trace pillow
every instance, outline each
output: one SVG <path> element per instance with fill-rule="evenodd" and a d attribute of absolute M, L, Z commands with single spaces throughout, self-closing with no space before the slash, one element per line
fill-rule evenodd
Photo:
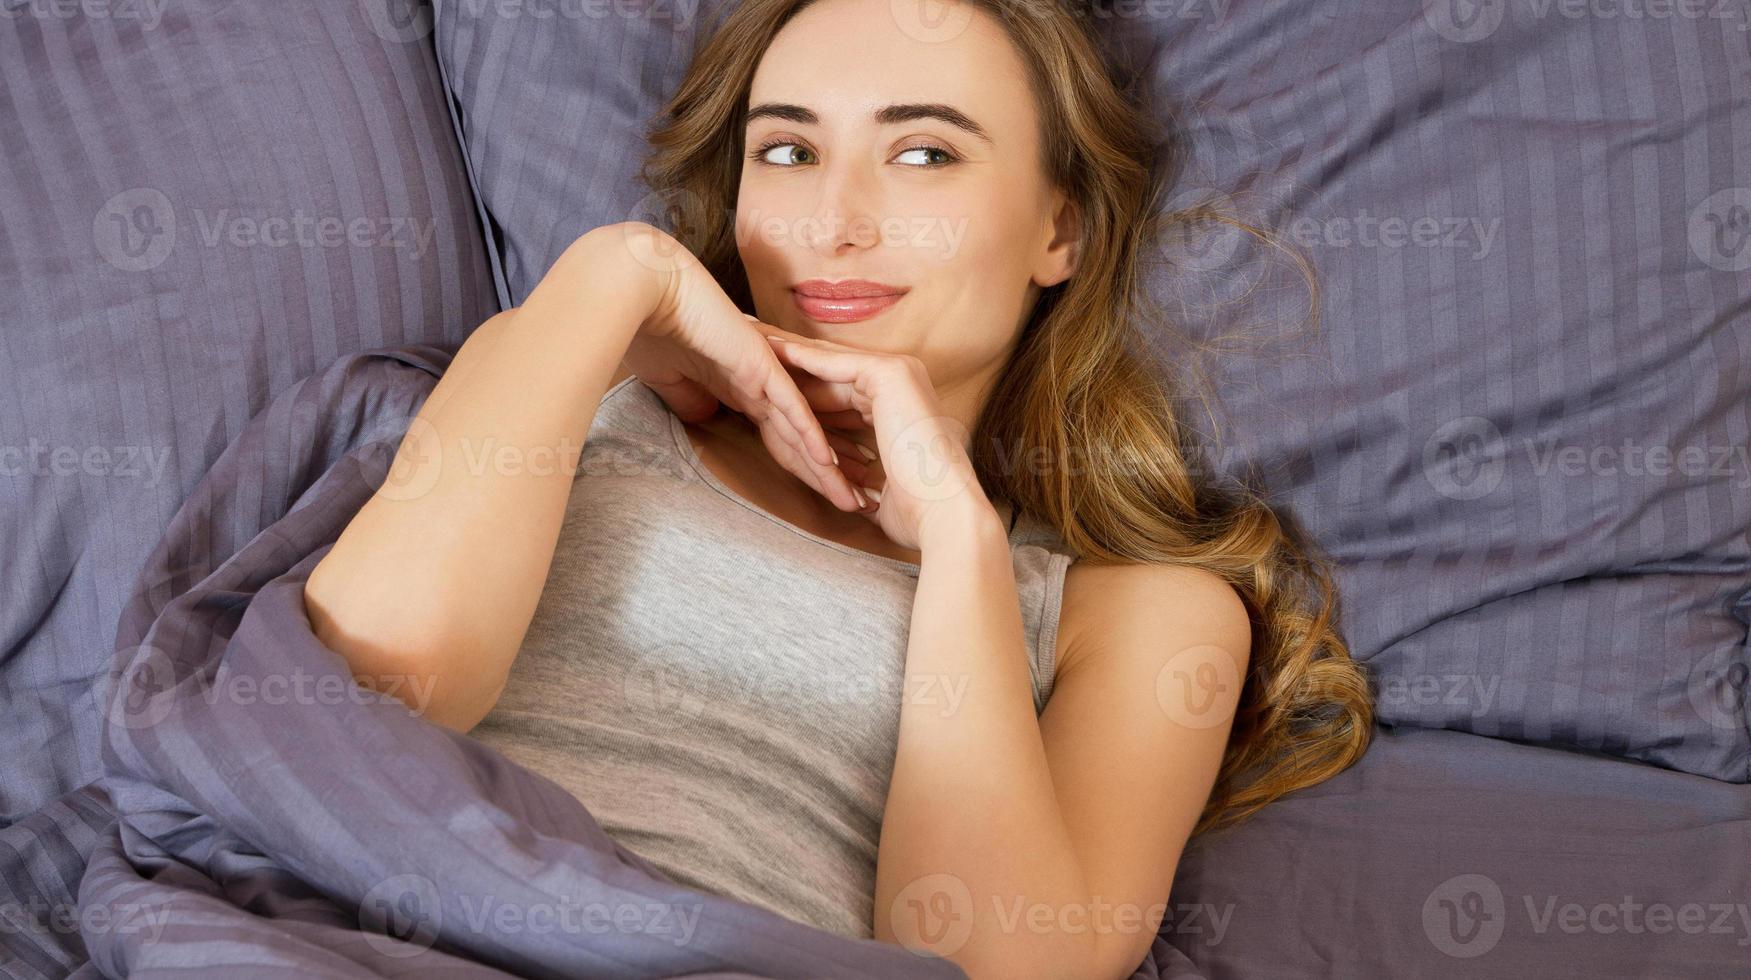
<path fill-rule="evenodd" d="M 663 201 L 637 178 L 646 150 L 644 131 L 670 93 L 677 89 L 694 49 L 734 6 L 734 0 L 643 0 L 595 6 L 542 0 L 529 3 L 481 3 L 476 0 L 434 0 L 436 45 L 478 196 L 487 214 L 496 277 L 507 306 L 519 306 L 563 250 L 585 231 L 628 219 L 663 223 Z"/>
<path fill-rule="evenodd" d="M 1201 361 L 1220 397 L 1207 442 L 1214 471 L 1256 480 L 1337 562 L 1345 636 L 1375 676 L 1380 720 L 1615 755 L 1735 782 L 1751 781 L 1747 707 L 1747 623 L 1751 616 L 1751 467 L 1745 455 L 1750 422 L 1751 106 L 1741 91 L 1751 58 L 1736 20 L 1542 15 L 1524 5 L 1369 2 L 1283 14 L 1283 7 L 1238 4 L 1204 18 L 1138 19 L 1113 28 L 1113 50 L 1192 144 L 1175 203 L 1210 200 L 1271 231 L 1315 264 L 1324 290 L 1318 330 L 1301 330 L 1306 292 L 1282 286 L 1282 258 L 1213 223 L 1171 242 L 1151 281 L 1192 339 L 1224 352 Z M 1156 346 L 1164 363 L 1196 357 L 1192 347 L 1163 335 Z"/>
<path fill-rule="evenodd" d="M 1751 616 L 1745 318 L 1751 264 L 1750 104 L 1732 93 L 1751 61 L 1740 36 L 1717 19 L 1544 16 L 1498 3 L 1457 7 L 1372 0 L 1340 7 L 1177 3 L 1083 5 L 1113 55 L 1192 145 L 1170 203 L 1225 202 L 1310 255 L 1324 288 L 1319 331 L 1297 331 L 1305 295 L 1293 288 L 1252 290 L 1244 319 L 1225 295 L 1275 274 L 1272 254 L 1210 228 L 1167 249 L 1149 274 L 1158 297 L 1186 310 L 1184 333 L 1221 351 L 1207 362 L 1219 411 L 1206 422 L 1212 473 L 1257 482 L 1338 566 L 1345 637 L 1375 674 L 1380 719 L 1619 755 L 1728 780 L 1751 780 L 1746 710 L 1746 619 Z M 437 0 L 437 42 L 511 302 L 519 302 L 566 244 L 593 226 L 644 216 L 650 192 L 636 181 L 645 128 L 679 80 L 694 47 L 730 6 L 651 4 L 648 16 L 526 17 L 520 9 Z M 1175 333 L 1152 338 L 1165 371 L 1197 359 Z"/>
<path fill-rule="evenodd" d="M 236 4 L 222 0 L 100 5 L 1 0 L 0 199 L 7 203 L 0 235 L 0 467 L 8 504 L 0 515 L 0 550 L 8 559 L 0 618 L 0 739 L 13 752 L 30 751 L 32 764 L 0 766 L 0 826 L 97 776 L 100 716 L 119 615 L 141 566 L 175 511 L 220 452 L 276 393 L 345 353 L 421 342 L 454 346 L 498 308 L 484 243 L 428 34 L 414 38 L 383 4 Z"/>

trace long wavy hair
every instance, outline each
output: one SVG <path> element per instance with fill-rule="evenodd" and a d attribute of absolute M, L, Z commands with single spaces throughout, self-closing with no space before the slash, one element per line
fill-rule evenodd
<path fill-rule="evenodd" d="M 1221 769 L 1193 835 L 1238 823 L 1271 801 L 1334 776 L 1362 756 L 1373 732 L 1373 706 L 1367 678 L 1341 638 L 1330 566 L 1252 489 L 1202 479 L 1195 435 L 1174 407 L 1184 385 L 1149 363 L 1147 330 L 1171 326 L 1145 290 L 1144 264 L 1163 255 L 1165 238 L 1200 222 L 1224 221 L 1279 247 L 1273 235 L 1208 207 L 1166 209 L 1163 194 L 1181 155 L 1180 141 L 1155 134 L 1151 114 L 1123 83 L 1080 17 L 1056 0 L 966 0 L 1001 23 L 1027 63 L 1043 130 L 1042 167 L 1078 204 L 1082 237 L 1074 275 L 1043 291 L 973 430 L 970 452 L 984 490 L 1052 526 L 1078 560 L 1093 563 L 1161 563 L 1210 569 L 1237 590 L 1253 619 L 1253 649 Z M 646 133 L 651 149 L 640 174 L 657 199 L 661 222 L 700 259 L 745 313 L 754 308 L 735 240 L 734 218 L 742 163 L 745 114 L 755 68 L 778 30 L 814 0 L 742 0 L 698 48 L 680 85 Z M 1077 467 L 1016 466 L 1014 459 L 1087 460 Z M 1317 311 L 1317 284 L 1304 258 L 1293 256 L 1313 291 L 1310 309 Z"/>

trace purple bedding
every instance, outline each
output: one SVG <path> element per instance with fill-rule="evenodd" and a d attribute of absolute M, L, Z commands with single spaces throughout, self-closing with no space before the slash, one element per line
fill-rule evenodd
<path fill-rule="evenodd" d="M 1381 731 L 1362 762 L 1336 778 L 1275 804 L 1233 833 L 1209 835 L 1188 848 L 1176 875 L 1169 917 L 1155 954 L 1166 976 L 1215 980 L 1303 980 L 1310 977 L 1495 979 L 1620 977 L 1725 978 L 1751 976 L 1751 788 L 1596 753 L 1562 750 L 1458 732 L 1406 728 Z"/>
<path fill-rule="evenodd" d="M 4 473 L 0 487 L 0 976 L 509 974 L 634 976 L 956 975 L 946 964 L 839 939 L 661 883 L 604 838 L 575 799 L 468 740 L 412 721 L 393 703 L 334 698 L 343 675 L 298 614 L 299 583 L 369 487 L 450 350 L 501 303 L 519 300 L 565 241 L 597 224 L 651 215 L 635 181 L 641 126 L 677 80 L 689 47 L 731 0 L 636 0 L 671 16 L 529 17 L 530 5 L 392 0 L 298 4 L 201 0 L 104 6 L 0 0 L 0 446 L 138 449 L 156 468 Z M 1294 288 L 1253 293 L 1264 352 L 1223 351 L 1209 363 L 1223 424 L 1209 433 L 1214 470 L 1250 476 L 1338 562 L 1346 638 L 1376 676 L 1383 733 L 1358 767 L 1187 849 L 1163 931 L 1138 978 L 1745 976 L 1751 959 L 1751 473 L 1744 460 L 1751 419 L 1751 17 L 1740 2 L 1618 16 L 1612 4 L 1179 1 L 1087 4 L 1098 30 L 1191 143 L 1175 202 L 1216 196 L 1306 250 L 1325 286 L 1321 332 L 1276 339 L 1300 312 Z M 1150 283 L 1181 310 L 1257 280 L 1254 254 L 1220 237 L 1164 257 Z M 601 933 L 537 928 L 555 896 L 626 904 L 652 928 Z M 270 247 L 259 236 L 279 219 L 363 221 L 383 233 L 355 244 Z M 1237 319 L 1224 307 L 1180 324 L 1198 342 L 1225 338 Z M 674 907 L 688 943 L 657 934 L 650 903 Z M 1187 363 L 1188 347 L 1152 337 L 1164 366 Z"/>
<path fill-rule="evenodd" d="M 141 573 L 119 627 L 115 695 L 106 707 L 101 779 L 0 833 L 0 972 L 14 977 L 183 975 L 195 972 L 227 977 L 374 976 L 388 974 L 560 977 L 964 977 L 954 963 L 884 943 L 839 937 L 739 901 L 699 893 L 674 883 L 610 840 L 575 797 L 466 736 L 423 721 L 390 696 L 356 686 L 344 661 L 314 638 L 302 603 L 302 584 L 354 513 L 383 481 L 402 433 L 451 358 L 444 348 L 414 346 L 350 355 L 281 394 L 227 449 L 181 510 Z"/>

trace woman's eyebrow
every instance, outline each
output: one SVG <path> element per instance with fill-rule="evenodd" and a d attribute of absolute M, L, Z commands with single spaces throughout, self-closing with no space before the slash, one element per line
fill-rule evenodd
<path fill-rule="evenodd" d="M 907 103 L 889 105 L 877 110 L 874 116 L 877 122 L 886 125 L 922 119 L 935 119 L 963 130 L 989 143 L 991 139 L 983 127 L 959 110 L 949 105 L 937 103 Z M 750 107 L 745 120 L 748 125 L 761 118 L 771 118 L 810 125 L 819 124 L 819 118 L 815 112 L 803 106 L 785 103 L 761 103 Z"/>

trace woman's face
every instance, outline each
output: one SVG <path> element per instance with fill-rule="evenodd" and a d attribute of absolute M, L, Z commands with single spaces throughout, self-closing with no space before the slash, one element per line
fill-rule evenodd
<path fill-rule="evenodd" d="M 947 10 L 948 30 L 902 21 L 913 0 L 820 0 L 795 16 L 774 38 L 753 76 L 736 218 L 737 241 L 760 319 L 795 333 L 866 349 L 915 355 L 923 360 L 940 395 L 978 401 L 1007 358 L 1041 288 L 1063 281 L 1072 271 L 1073 210 L 1041 170 L 1039 121 L 1021 58 L 1000 25 L 982 12 Z M 864 280 L 900 293 L 871 300 L 809 298 L 808 281 Z"/>

